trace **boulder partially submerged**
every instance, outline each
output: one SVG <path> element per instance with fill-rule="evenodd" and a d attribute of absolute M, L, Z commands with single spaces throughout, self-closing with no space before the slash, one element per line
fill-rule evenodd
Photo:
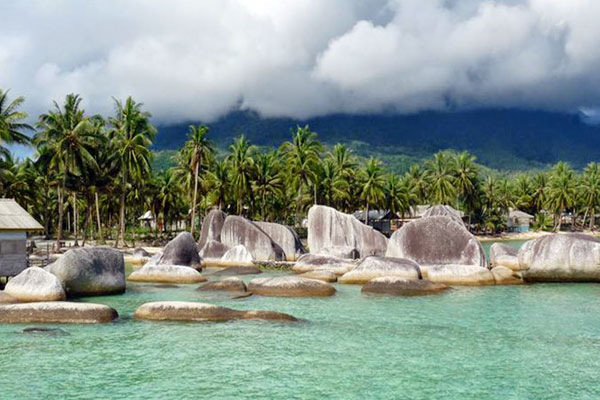
<path fill-rule="evenodd" d="M 364 284 L 375 278 L 387 276 L 392 276 L 409 280 L 416 280 L 421 279 L 421 272 L 418 264 L 411 260 L 399 258 L 371 256 L 366 258 L 356 267 L 339 278 L 339 283 L 352 284 Z"/>
<path fill-rule="evenodd" d="M 285 260 L 286 256 L 282 248 L 273 241 L 269 235 L 253 222 L 239 216 L 228 216 L 225 220 L 221 233 L 221 242 L 230 248 L 239 245 L 244 245 L 251 254 L 254 259 L 260 261 L 280 261 Z"/>
<path fill-rule="evenodd" d="M 148 264 L 141 268 L 131 273 L 128 278 L 129 281 L 138 282 L 160 283 L 191 284 L 205 282 L 207 279 L 196 270 L 189 267 L 173 265 L 156 265 Z"/>
<path fill-rule="evenodd" d="M 200 270 L 202 269 L 201 265 L 201 261 L 196 244 L 192 236 L 189 232 L 181 232 L 165 246 L 160 257 L 157 262 L 158 265 L 168 265 L 185 266 Z"/>
<path fill-rule="evenodd" d="M 106 295 L 123 293 L 126 287 L 125 278 L 125 267 L 123 255 L 117 250 L 105 247 L 83 247 L 69 250 L 53 263 L 47 266 L 45 270 L 55 275 L 60 281 L 67 295 L 71 297 Z"/>
<path fill-rule="evenodd" d="M 493 274 L 486 268 L 474 265 L 440 265 L 427 267 L 427 279 L 433 282 L 443 283 L 448 285 L 471 286 L 494 285 L 495 281 Z"/>
<path fill-rule="evenodd" d="M 54 275 L 38 267 L 29 267 L 15 277 L 8 281 L 4 291 L 5 293 L 21 302 L 32 302 L 55 301 L 65 300 L 66 296 L 65 292 L 59 279 Z"/>
<path fill-rule="evenodd" d="M 510 269 L 514 271 L 518 271 L 521 269 L 518 258 L 518 249 L 508 245 L 501 243 L 494 243 L 490 248 L 490 264 L 494 267 L 499 266 L 503 266 Z"/>
<path fill-rule="evenodd" d="M 221 232 L 226 216 L 226 215 L 223 211 L 216 209 L 212 209 L 206 216 L 202 224 L 199 240 L 197 244 L 199 249 L 203 249 L 208 242 L 212 241 L 217 242 L 221 242 Z"/>
<path fill-rule="evenodd" d="M 228 264 L 240 266 L 254 266 L 254 259 L 252 255 L 244 245 L 236 245 L 228 250 L 223 256 L 220 261 L 220 264 L 226 265 Z"/>
<path fill-rule="evenodd" d="M 246 286 L 243 280 L 239 278 L 235 277 L 230 277 L 221 280 L 208 282 L 199 287 L 197 290 L 204 291 L 216 291 L 239 292 L 246 292 L 247 290 Z"/>
<path fill-rule="evenodd" d="M 331 283 L 338 281 L 338 276 L 334 273 L 330 271 L 324 270 L 312 270 L 314 271 L 305 272 L 297 276 L 301 277 L 320 280 L 321 281 Z"/>
<path fill-rule="evenodd" d="M 104 323 L 109 322 L 117 318 L 118 314 L 116 310 L 108 306 L 99 304 L 90 303 L 70 302 L 59 301 L 55 302 L 38 302 L 32 303 L 0 305 L 0 323 Z"/>
<path fill-rule="evenodd" d="M 522 274 L 520 272 L 514 271 L 506 267 L 502 266 L 498 266 L 491 269 L 491 272 L 497 285 L 512 285 L 523 284 L 524 282 L 522 278 Z"/>
<path fill-rule="evenodd" d="M 453 264 L 458 265 L 472 265 L 482 267 L 487 267 L 487 261 L 485 253 L 481 244 L 462 224 L 447 216 L 433 216 L 416 220 L 404 225 L 391 236 L 387 250 L 386 256 L 410 259 L 422 266 Z"/>
<path fill-rule="evenodd" d="M 600 243 L 595 238 L 580 234 L 555 234 L 542 237 L 525 243 L 521 248 L 518 254 L 519 263 L 522 269 L 523 278 L 529 282 L 600 282 Z"/>
<path fill-rule="evenodd" d="M 272 321 L 291 322 L 297 321 L 297 319 L 291 315 L 277 312 L 257 310 L 249 311 L 236 310 L 224 307 L 203 303 L 175 301 L 166 301 L 162 302 L 156 302 L 146 303 L 142 305 L 134 312 L 134 319 L 157 321 L 179 321 L 202 322 L 223 322 L 233 320 L 242 320 L 255 319 Z"/>
<path fill-rule="evenodd" d="M 217 275 L 215 276 L 224 275 L 243 275 L 260 274 L 263 272 L 255 266 L 232 266 L 215 271 L 212 275 Z"/>
<path fill-rule="evenodd" d="M 317 297 L 330 296 L 336 293 L 336 289 L 329 284 L 319 280 L 299 277 L 297 276 L 282 276 L 284 277 L 257 278 L 250 281 L 248 285 L 248 291 L 258 295 L 280 297 Z"/>
<path fill-rule="evenodd" d="M 361 293 L 397 296 L 417 296 L 435 294 L 442 292 L 450 288 L 442 283 L 436 283 L 425 280 L 409 280 L 393 276 L 386 276 L 373 279 L 363 286 L 361 290 Z"/>
<path fill-rule="evenodd" d="M 321 254 L 323 249 L 328 249 L 330 255 L 338 247 L 356 249 L 361 257 L 373 255 L 384 256 L 387 246 L 387 240 L 385 236 L 371 227 L 362 223 L 352 215 L 342 213 L 330 207 L 318 205 L 315 205 L 310 208 L 308 215 L 308 244 L 311 254 Z"/>
<path fill-rule="evenodd" d="M 305 253 L 305 250 L 298 236 L 294 230 L 287 226 L 275 223 L 265 222 L 255 222 L 255 224 L 267 234 L 278 245 L 283 249 L 287 261 L 296 261 L 301 255 Z"/>
<path fill-rule="evenodd" d="M 325 256 L 310 254 L 305 254 L 298 260 L 292 269 L 293 272 L 298 273 L 303 273 L 311 271 L 328 271 L 340 276 L 346 273 L 356 267 L 356 264 L 350 260 L 342 259 L 335 257 Z"/>

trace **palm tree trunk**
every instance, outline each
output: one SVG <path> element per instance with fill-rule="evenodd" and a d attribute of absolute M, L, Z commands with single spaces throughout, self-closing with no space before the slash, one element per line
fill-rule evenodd
<path fill-rule="evenodd" d="M 120 196 L 120 205 L 119 222 L 119 226 L 115 243 L 115 248 L 118 248 L 120 238 L 122 238 L 124 246 L 126 246 L 125 239 L 125 200 L 126 178 L 126 173 L 124 170 L 123 175 L 122 184 L 122 188 Z"/>
<path fill-rule="evenodd" d="M 191 225 L 190 232 L 193 237 L 194 231 L 195 219 L 195 215 L 197 196 L 198 178 L 199 162 L 197 162 L 195 167 L 194 176 L 194 189 L 192 206 L 191 215 Z"/>
<path fill-rule="evenodd" d="M 62 186 L 57 188 L 58 200 L 59 213 L 58 224 L 58 228 L 57 239 L 54 247 L 56 251 L 60 250 L 63 233 L 63 226 L 64 208 L 63 201 L 64 203 L 63 195 L 65 180 L 63 179 Z"/>
<path fill-rule="evenodd" d="M 89 220 L 90 219 L 92 206 L 91 205 L 91 197 L 88 195 L 87 201 L 86 214 L 84 222 L 83 231 L 83 237 L 82 246 L 85 246 L 86 238 L 87 240 L 87 235 Z"/>
<path fill-rule="evenodd" d="M 104 242 L 104 238 L 103 238 L 101 222 L 100 216 L 99 203 L 98 194 L 96 190 L 95 195 L 95 202 L 97 225 L 98 232 L 97 237 L 97 242 L 101 244 L 105 243 Z"/>
<path fill-rule="evenodd" d="M 300 212 L 302 197 L 302 183 L 300 180 L 298 191 L 297 201 L 296 218 L 296 225 L 299 226 L 301 225 L 300 218 Z"/>
<path fill-rule="evenodd" d="M 595 222 L 595 210 L 593 207 L 590 214 L 590 220 L 589 229 L 593 231 L 594 230 Z"/>
<path fill-rule="evenodd" d="M 78 228 L 78 216 L 79 216 L 77 208 L 77 199 L 76 192 L 73 192 L 73 217 L 74 239 L 74 246 L 77 247 L 79 246 L 78 241 L 78 233 L 79 235 Z"/>
<path fill-rule="evenodd" d="M 369 203 L 367 200 L 366 207 L 365 220 L 365 224 L 368 225 L 369 221 L 369 215 L 368 217 L 369 211 Z"/>

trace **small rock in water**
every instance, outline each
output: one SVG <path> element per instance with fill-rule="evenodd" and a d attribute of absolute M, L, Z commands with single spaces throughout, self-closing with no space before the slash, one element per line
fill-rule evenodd
<path fill-rule="evenodd" d="M 243 275 L 256 274 L 260 274 L 263 272 L 256 267 L 252 266 L 232 266 L 234 267 L 229 267 L 216 271 L 211 275 Z"/>
<path fill-rule="evenodd" d="M 61 329 L 57 328 L 45 328 L 34 327 L 30 328 L 27 328 L 23 329 L 22 333 L 46 334 L 49 335 L 66 336 L 70 335 L 70 333 Z"/>

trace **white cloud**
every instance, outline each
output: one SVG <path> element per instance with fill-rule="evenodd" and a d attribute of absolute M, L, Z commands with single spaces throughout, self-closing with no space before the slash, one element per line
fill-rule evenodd
<path fill-rule="evenodd" d="M 91 112 L 111 112 L 111 96 L 122 97 L 130 94 L 144 103 L 158 121 L 211 120 L 233 109 L 252 109 L 264 114 L 303 117 L 338 112 L 372 112 L 393 109 L 403 113 L 429 109 L 488 107 L 525 107 L 567 110 L 600 106 L 600 49 L 596 44 L 600 33 L 600 2 L 593 0 L 426 0 L 314 0 L 294 1 L 270 0 L 170 1 L 150 0 L 24 1 L 0 0 L 0 87 L 12 89 L 12 93 L 26 95 L 29 113 L 36 115 L 70 92 L 80 92 Z"/>

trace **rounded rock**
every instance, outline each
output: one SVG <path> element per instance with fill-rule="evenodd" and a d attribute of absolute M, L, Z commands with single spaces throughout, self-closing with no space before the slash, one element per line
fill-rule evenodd
<path fill-rule="evenodd" d="M 54 275 L 38 267 L 29 267 L 15 277 L 9 280 L 4 291 L 5 293 L 21 302 L 31 302 L 58 301 L 66 299 L 66 295 L 59 279 Z"/>
<path fill-rule="evenodd" d="M 448 285 L 471 286 L 492 285 L 496 284 L 493 276 L 489 269 L 474 265 L 450 265 L 442 265 L 432 266 L 427 268 L 427 278 L 432 282 L 444 283 Z"/>
<path fill-rule="evenodd" d="M 258 295 L 278 297 L 318 297 L 331 296 L 336 293 L 336 289 L 329 284 L 315 279 L 304 278 L 296 276 L 285 276 L 283 277 L 259 278 L 251 280 L 248 285 L 248 291 Z"/>
<path fill-rule="evenodd" d="M 196 270 L 189 267 L 173 265 L 146 265 L 140 269 L 131 273 L 128 278 L 129 281 L 137 282 L 162 283 L 191 284 L 205 282 L 207 279 Z"/>
<path fill-rule="evenodd" d="M 364 284 L 375 278 L 387 276 L 392 276 L 405 279 L 417 280 L 422 277 L 419 265 L 413 261 L 407 259 L 388 257 L 378 257 L 374 256 L 365 258 L 357 267 L 340 277 L 339 282 L 346 284 Z"/>
<path fill-rule="evenodd" d="M 202 291 L 216 291 L 239 292 L 246 292 L 247 290 L 246 286 L 243 280 L 239 278 L 235 277 L 230 277 L 221 280 L 208 282 L 198 288 L 197 290 Z"/>
<path fill-rule="evenodd" d="M 57 302 L 41 302 L 18 304 L 0 305 L 0 323 L 78 323 L 85 324 L 110 322 L 118 317 L 117 311 L 109 306 L 92 303 L 68 302 L 59 301 Z"/>
<path fill-rule="evenodd" d="M 387 276 L 373 279 L 363 286 L 361 290 L 362 293 L 398 296 L 420 296 L 440 293 L 450 288 L 442 283 L 436 283 L 425 280 L 407 280 L 399 277 Z"/>

